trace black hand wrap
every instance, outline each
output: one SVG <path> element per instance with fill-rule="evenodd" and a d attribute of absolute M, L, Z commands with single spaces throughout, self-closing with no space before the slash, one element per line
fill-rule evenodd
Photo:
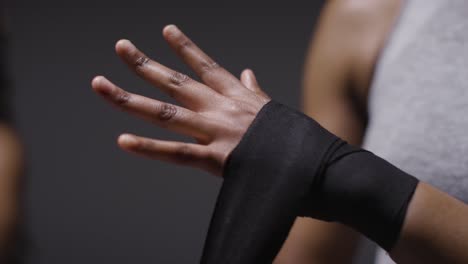
<path fill-rule="evenodd" d="M 261 109 L 241 140 L 229 157 L 225 165 L 223 185 L 219 194 L 208 232 L 201 263 L 205 264 L 224 263 L 248 264 L 253 263 L 271 263 L 279 251 L 294 221 L 297 216 L 308 216 L 324 220 L 341 222 L 350 226 L 372 239 L 387 250 L 391 248 L 398 238 L 408 204 L 418 182 L 415 178 L 403 172 L 369 152 L 351 146 L 329 132 L 312 119 L 301 113 L 271 100 Z"/>

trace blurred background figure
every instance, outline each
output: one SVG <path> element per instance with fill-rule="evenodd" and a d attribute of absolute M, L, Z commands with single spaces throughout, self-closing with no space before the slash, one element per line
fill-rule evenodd
<path fill-rule="evenodd" d="M 14 263 L 13 257 L 16 245 L 18 224 L 19 218 L 20 184 L 22 172 L 22 154 L 20 141 L 13 127 L 11 113 L 9 107 L 9 96 L 8 89 L 9 83 L 6 72 L 6 46 L 7 42 L 2 10 L 0 7 L 0 103 L 0 263 Z"/>

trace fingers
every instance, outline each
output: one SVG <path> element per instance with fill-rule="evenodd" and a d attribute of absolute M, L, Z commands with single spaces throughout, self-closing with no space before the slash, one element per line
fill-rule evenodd
<path fill-rule="evenodd" d="M 120 147 L 128 151 L 150 158 L 174 163 L 189 166 L 200 168 L 219 175 L 221 167 L 212 154 L 207 146 L 197 144 L 180 142 L 159 140 L 141 137 L 129 134 L 123 134 L 118 139 L 118 143 Z"/>
<path fill-rule="evenodd" d="M 126 111 L 151 121 L 160 126 L 182 134 L 194 137 L 200 142 L 208 142 L 212 139 L 210 136 L 215 129 L 215 125 L 206 118 L 199 114 L 182 107 L 159 101 L 135 94 L 130 93 L 118 87 L 102 76 L 98 76 L 93 79 L 92 84 L 93 89 L 102 96 L 113 104 Z"/>
<path fill-rule="evenodd" d="M 144 53 L 139 50 L 128 40 L 121 40 L 116 43 L 116 52 L 126 63 L 126 64 L 140 76 L 152 84 L 158 87 L 180 102 L 184 105 L 192 109 L 200 109 L 206 104 L 208 100 L 212 102 L 217 93 L 213 91 L 206 86 L 192 79 L 186 75 L 173 70 L 148 58 Z"/>
<path fill-rule="evenodd" d="M 187 65 L 192 68 L 195 72 L 202 80 L 206 84 L 220 93 L 227 95 L 236 93 L 236 90 L 240 88 L 238 79 L 226 70 L 218 65 L 215 61 L 206 54 L 183 33 L 174 25 L 168 25 L 163 30 L 163 35 L 169 44 Z"/>
<path fill-rule="evenodd" d="M 248 69 L 245 69 L 241 74 L 240 79 L 242 84 L 250 90 L 254 92 L 259 92 L 260 90 L 260 89 L 255 76 L 252 70 Z"/>
<path fill-rule="evenodd" d="M 250 90 L 264 97 L 265 98 L 269 99 L 269 97 L 260 87 L 255 76 L 255 75 L 252 70 L 248 69 L 245 69 L 241 74 L 241 75 L 240 79 L 242 84 Z"/>

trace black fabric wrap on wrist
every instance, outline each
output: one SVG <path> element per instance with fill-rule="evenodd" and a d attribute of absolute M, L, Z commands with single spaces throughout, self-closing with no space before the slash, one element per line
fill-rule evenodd
<path fill-rule="evenodd" d="M 274 101 L 270 101 L 261 109 L 241 140 L 228 157 L 224 169 L 224 181 L 218 196 L 205 243 L 201 263 L 205 264 L 224 263 L 271 263 L 281 248 L 297 216 L 305 216 L 330 221 L 337 221 L 349 225 L 372 239 L 388 251 L 397 240 L 405 215 L 408 204 L 418 182 L 415 178 L 405 173 L 369 152 L 352 146 L 329 132 L 308 116 Z"/>

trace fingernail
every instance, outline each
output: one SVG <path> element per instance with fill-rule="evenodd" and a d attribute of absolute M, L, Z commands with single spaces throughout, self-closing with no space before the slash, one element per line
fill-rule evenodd
<path fill-rule="evenodd" d="M 111 94 L 112 89 L 110 81 L 108 80 L 103 76 L 95 76 L 97 77 L 93 78 L 91 85 L 95 90 L 104 95 L 108 95 Z"/>
<path fill-rule="evenodd" d="M 124 39 L 120 39 L 116 44 L 116 48 L 117 50 L 122 49 L 126 51 L 132 50 L 135 46 L 130 40 Z"/>
<path fill-rule="evenodd" d="M 138 143 L 138 142 L 134 136 L 129 134 L 123 134 L 119 136 L 118 141 L 119 144 L 125 147 L 135 147 Z"/>
<path fill-rule="evenodd" d="M 164 29 L 163 31 L 168 33 L 171 32 L 176 32 L 180 30 L 177 28 L 178 27 L 172 24 L 169 25 L 167 25 Z"/>
<path fill-rule="evenodd" d="M 93 87 L 98 86 L 99 86 L 104 78 L 103 76 L 97 76 L 93 78 L 91 83 Z"/>

